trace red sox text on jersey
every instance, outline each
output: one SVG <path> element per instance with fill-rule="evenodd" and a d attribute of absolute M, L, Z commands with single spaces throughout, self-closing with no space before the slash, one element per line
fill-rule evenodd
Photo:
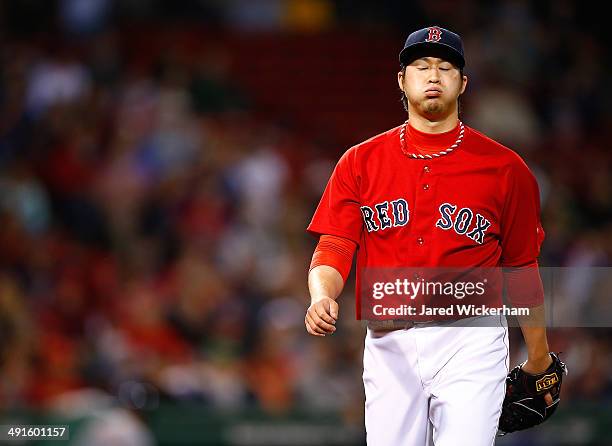
<path fill-rule="evenodd" d="M 445 230 L 453 230 L 460 235 L 465 235 L 477 243 L 482 244 L 484 240 L 484 236 L 486 231 L 491 225 L 490 221 L 478 213 L 474 213 L 470 208 L 464 207 L 457 212 L 458 206 L 448 203 L 443 203 L 439 206 L 440 218 L 435 224 L 436 227 Z M 405 226 L 409 218 L 409 212 L 408 205 L 405 199 L 399 199 L 387 201 L 376 204 L 372 208 L 369 206 L 362 206 L 361 211 L 363 216 L 365 227 L 368 232 L 383 230 L 393 227 Z"/>

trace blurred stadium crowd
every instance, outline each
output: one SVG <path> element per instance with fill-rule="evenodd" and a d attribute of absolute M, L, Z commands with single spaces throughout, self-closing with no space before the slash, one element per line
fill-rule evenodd
<path fill-rule="evenodd" d="M 189 64 L 163 57 L 145 64 L 123 46 L 134 26 L 169 21 L 183 26 L 223 28 L 235 33 L 273 32 L 282 47 L 284 33 L 321 33 L 363 26 L 392 29 L 398 51 L 407 32 L 432 21 L 459 31 L 466 41 L 471 86 L 462 102 L 463 121 L 517 149 L 536 173 L 542 190 L 543 225 L 547 233 L 540 264 L 550 266 L 609 266 L 612 257 L 611 94 L 609 79 L 609 49 L 585 23 L 576 2 L 464 2 L 458 11 L 455 2 L 388 2 L 384 8 L 376 2 L 286 1 L 173 2 L 125 2 L 120 9 L 113 1 L 66 1 L 52 2 L 4 2 L 1 7 L 0 128 L 0 411 L 57 406 L 68 396 L 89 388 L 121 399 L 126 383 L 144 383 L 160 400 L 197 403 L 223 409 L 253 406 L 275 415 L 296 407 L 338 411 L 349 424 L 362 425 L 361 351 L 364 327 L 354 320 L 352 291 L 349 285 L 341 301 L 342 323 L 336 335 L 321 340 L 308 337 L 302 324 L 307 301 L 306 274 L 314 242 L 304 231 L 336 159 L 344 149 L 369 135 L 318 141 L 293 128 L 290 117 L 261 112 L 256 93 L 237 82 L 235 56 L 217 40 L 214 58 Z M 564 352 L 571 369 L 563 400 L 612 400 L 610 329 L 564 329 L 550 330 L 550 345 Z M 404 120 L 398 100 L 387 105 L 395 119 L 377 131 L 393 127 Z M 514 330 L 514 359 L 522 358 L 520 335 Z M 385 74 L 395 95 L 395 70 Z M 406 24 L 398 21 L 412 7 Z M 395 64 L 396 50 L 386 55 Z M 40 13 L 38 23 L 26 18 Z"/>

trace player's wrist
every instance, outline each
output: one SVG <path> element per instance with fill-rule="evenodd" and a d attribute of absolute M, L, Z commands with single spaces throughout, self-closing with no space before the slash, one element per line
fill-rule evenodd
<path fill-rule="evenodd" d="M 544 353 L 546 354 L 535 356 L 530 356 L 527 361 L 522 368 L 526 373 L 534 374 L 541 373 L 544 371 L 552 364 L 553 360 L 549 352 Z"/>
<path fill-rule="evenodd" d="M 528 360 L 535 362 L 548 361 L 550 352 L 548 344 L 545 339 L 537 342 L 527 342 L 527 354 Z"/>
<path fill-rule="evenodd" d="M 312 296 L 311 294 L 311 305 L 315 304 L 319 302 L 324 301 L 328 299 L 332 299 L 333 300 L 332 298 L 326 295 L 318 295 Z"/>

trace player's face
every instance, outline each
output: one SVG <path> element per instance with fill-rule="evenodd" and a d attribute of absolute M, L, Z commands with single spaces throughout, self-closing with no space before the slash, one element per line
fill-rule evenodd
<path fill-rule="evenodd" d="M 423 57 L 416 60 L 406 67 L 405 73 L 399 72 L 398 77 L 399 86 L 405 93 L 408 99 L 409 108 L 424 116 L 431 117 L 445 117 L 456 111 L 458 96 L 464 92 L 467 81 L 467 76 L 461 76 L 459 69 L 449 62 L 435 57 Z"/>

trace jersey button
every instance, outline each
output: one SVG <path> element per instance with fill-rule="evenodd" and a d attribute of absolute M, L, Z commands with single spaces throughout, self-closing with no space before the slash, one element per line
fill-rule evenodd
<path fill-rule="evenodd" d="M 423 184 L 423 190 L 428 190 L 430 186 L 427 184 Z"/>
<path fill-rule="evenodd" d="M 430 171 L 430 167 L 428 166 L 424 166 L 423 170 L 425 173 L 429 173 Z"/>
<path fill-rule="evenodd" d="M 423 245 L 424 243 L 424 239 L 422 237 L 418 237 L 417 239 L 417 243 L 420 245 Z"/>

